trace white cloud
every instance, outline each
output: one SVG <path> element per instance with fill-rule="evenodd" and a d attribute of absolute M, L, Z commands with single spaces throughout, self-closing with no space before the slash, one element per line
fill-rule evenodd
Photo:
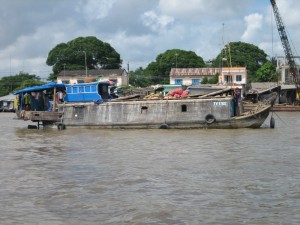
<path fill-rule="evenodd" d="M 10 70 L 14 74 L 22 70 L 26 72 L 37 71 L 37 75 L 41 75 L 44 70 L 43 76 L 47 77 L 52 69 L 46 65 L 46 59 L 50 50 L 61 42 L 67 42 L 81 36 L 94 36 L 103 41 L 111 44 L 120 54 L 125 66 L 129 61 L 131 69 L 147 66 L 150 62 L 154 61 L 158 54 L 162 53 L 169 49 L 176 48 L 193 51 L 206 60 L 214 58 L 228 41 L 242 41 L 257 45 L 268 54 L 283 55 L 283 51 L 276 26 L 273 31 L 274 45 L 272 42 L 271 21 L 271 5 L 269 1 L 251 0 L 184 0 L 59 0 L 43 1 L 29 0 L 25 2 L 18 0 L 7 1 L 1 0 L 0 15 L 1 34 L 0 45 L 0 76 L 6 76 Z M 277 0 L 277 5 L 296 49 L 299 48 L 300 42 L 297 38 L 300 34 L 300 15 L 297 10 L 300 6 L 300 0 Z M 225 24 L 223 33 L 222 28 L 223 22 Z"/>
<path fill-rule="evenodd" d="M 100 0 L 102 1 L 96 0 L 82 0 L 79 5 L 76 9 L 77 12 L 82 13 L 83 13 L 83 16 L 89 21 L 96 19 L 100 19 L 106 17 L 109 13 L 113 6 L 117 0 Z"/>
<path fill-rule="evenodd" d="M 68 19 L 63 23 L 55 22 L 47 24 L 36 28 L 35 32 L 18 36 L 14 42 L 4 48 L 0 52 L 0 59 L 3 64 L 0 68 L 0 76 L 5 75 L 12 74 L 16 74 L 22 71 L 35 74 L 43 78 L 48 77 L 51 72 L 52 68 L 46 65 L 46 61 L 49 51 L 53 48 L 58 44 L 63 42 L 67 42 L 79 36 L 84 32 L 88 34 L 90 32 L 81 30 L 80 29 L 80 33 L 77 28 L 78 25 L 72 19 Z"/>
<path fill-rule="evenodd" d="M 277 0 L 276 2 L 277 8 L 278 6 L 279 13 L 285 25 L 290 26 L 300 25 L 299 20 L 300 16 L 299 15 L 299 10 L 300 4 L 299 0 Z"/>
<path fill-rule="evenodd" d="M 186 1 L 178 0 L 160 0 L 159 3 L 158 9 L 164 14 L 175 17 L 181 20 L 186 21 L 192 22 L 194 23 L 204 19 L 209 21 L 214 20 L 221 18 L 226 18 L 241 14 L 241 13 L 245 12 L 245 7 L 242 7 L 248 4 L 249 0 L 242 0 L 244 1 L 236 0 L 228 0 L 224 1 L 216 0 L 184 0 Z M 209 19 L 208 16 L 212 16 Z"/>
<path fill-rule="evenodd" d="M 157 15 L 154 11 L 148 11 L 147 13 L 146 11 L 142 17 L 143 24 L 151 28 L 152 31 L 159 32 L 164 31 L 167 27 L 169 25 L 174 22 L 174 18 L 173 18 L 169 16 L 161 16 Z"/>
<path fill-rule="evenodd" d="M 201 0 L 184 0 L 186 1 L 178 0 L 160 0 L 159 5 L 159 9 L 164 13 L 172 15 L 183 15 L 187 13 L 189 13 L 189 16 L 191 16 L 193 12 L 194 13 L 199 12 L 197 13 L 202 12 L 205 7 L 205 2 L 207 1 Z"/>
<path fill-rule="evenodd" d="M 245 17 L 246 27 L 246 29 L 241 38 L 243 42 L 250 42 L 250 43 L 259 36 L 261 31 L 263 19 L 263 16 L 259 14 L 255 13 L 256 14 L 252 14 Z"/>

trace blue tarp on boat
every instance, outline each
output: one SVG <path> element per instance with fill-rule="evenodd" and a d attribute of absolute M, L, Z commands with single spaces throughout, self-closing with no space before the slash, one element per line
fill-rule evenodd
<path fill-rule="evenodd" d="M 23 93 L 36 92 L 40 91 L 53 89 L 55 87 L 58 89 L 65 89 L 65 84 L 53 82 L 49 82 L 51 83 L 44 84 L 44 85 L 28 87 L 17 91 L 13 93 L 15 94 L 15 95 Z"/>

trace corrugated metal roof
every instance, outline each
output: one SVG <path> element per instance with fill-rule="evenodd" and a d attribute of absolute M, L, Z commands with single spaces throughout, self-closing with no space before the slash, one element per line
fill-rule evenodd
<path fill-rule="evenodd" d="M 88 76 L 105 76 L 116 75 L 120 76 L 123 75 L 124 71 L 125 72 L 127 71 L 124 69 L 102 69 L 98 70 L 88 70 L 87 73 Z M 73 70 L 71 71 L 67 70 L 65 71 L 61 71 L 58 75 L 58 77 L 67 76 L 85 76 L 86 74 L 86 70 Z"/>
<path fill-rule="evenodd" d="M 170 76 L 172 77 L 181 76 L 213 76 L 217 74 L 218 73 L 220 74 L 225 71 L 230 72 L 244 72 L 246 71 L 246 67 L 229 67 L 217 68 L 213 68 L 207 67 L 209 68 L 172 68 L 170 72 Z"/>
<path fill-rule="evenodd" d="M 221 68 L 172 68 L 170 72 L 170 76 L 212 76 L 218 73 L 221 73 Z"/>
<path fill-rule="evenodd" d="M 13 94 L 9 94 L 11 95 L 8 95 L 0 97 L 0 101 L 14 101 L 15 95 Z"/>

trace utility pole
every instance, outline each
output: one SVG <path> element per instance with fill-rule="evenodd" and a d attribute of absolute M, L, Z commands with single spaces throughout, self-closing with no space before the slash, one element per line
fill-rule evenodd
<path fill-rule="evenodd" d="M 129 72 L 130 74 L 129 69 L 129 61 L 127 64 L 127 69 L 128 73 L 127 71 L 128 75 L 127 78 L 128 82 L 127 80 L 127 85 L 129 85 Z"/>
<path fill-rule="evenodd" d="M 85 74 L 87 78 L 87 60 L 86 51 L 83 51 L 85 56 Z"/>
<path fill-rule="evenodd" d="M 65 69 L 66 63 L 63 64 L 64 68 L 64 77 L 65 75 Z"/>

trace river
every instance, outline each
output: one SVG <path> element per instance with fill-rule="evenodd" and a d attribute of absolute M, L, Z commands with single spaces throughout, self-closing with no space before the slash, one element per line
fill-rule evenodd
<path fill-rule="evenodd" d="M 269 129 L 269 120 L 259 129 L 215 130 L 200 129 L 196 130 L 122 130 L 88 129 L 68 129 L 60 131 L 53 129 L 27 130 L 27 122 L 14 120 L 14 113 L 0 113 L 1 132 L 0 195 L 0 224 L 56 225 L 93 224 L 116 225 L 177 224 L 181 225 L 216 224 L 232 225 L 243 224 L 269 225 L 274 224 L 300 224 L 300 112 L 279 112 L 273 115 L 276 121 L 275 129 Z"/>

